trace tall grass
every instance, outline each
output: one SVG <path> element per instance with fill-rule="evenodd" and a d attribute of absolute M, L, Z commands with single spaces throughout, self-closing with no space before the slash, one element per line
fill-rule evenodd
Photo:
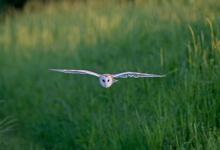
<path fill-rule="evenodd" d="M 189 1 L 188 3 L 172 1 L 168 2 L 162 1 L 154 1 L 117 4 L 113 2 L 107 5 L 101 2 L 79 3 L 70 4 L 66 2 L 54 3 L 45 6 L 29 4 L 22 13 L 6 16 L 0 27 L 0 99 L 5 99 L 5 104 L 0 107 L 0 116 L 11 116 L 16 119 L 18 124 L 10 134 L 5 149 L 15 149 L 17 145 L 21 149 L 218 149 L 220 145 L 220 101 L 220 64 L 219 9 L 219 1 L 212 0 L 210 1 Z M 109 89 L 101 89 L 97 79 L 91 77 L 66 75 L 47 71 L 50 68 L 68 68 L 93 70 L 102 73 L 113 73 L 125 71 L 137 71 L 162 74 L 168 73 L 167 77 L 162 79 L 133 79 L 121 80 Z"/>

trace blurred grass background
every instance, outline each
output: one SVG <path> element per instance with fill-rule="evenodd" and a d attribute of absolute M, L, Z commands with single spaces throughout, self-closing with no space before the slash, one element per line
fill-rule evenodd
<path fill-rule="evenodd" d="M 5 7 L 0 24 L 0 149 L 7 149 L 123 149 L 216 149 L 220 149 L 220 16 L 220 2 L 216 0 L 193 0 L 183 1 L 165 0 L 103 1 L 99 0 L 93 1 L 51 1 L 47 2 L 27 1 L 21 11 Z M 121 80 L 109 89 L 103 89 L 99 84 L 97 79 L 92 77 L 74 75 L 67 75 L 48 71 L 48 68 L 61 68 L 84 69 L 92 70 L 101 73 L 114 73 L 126 71 L 136 71 L 159 74 L 168 74 L 166 78 L 160 79 L 129 79 Z"/>

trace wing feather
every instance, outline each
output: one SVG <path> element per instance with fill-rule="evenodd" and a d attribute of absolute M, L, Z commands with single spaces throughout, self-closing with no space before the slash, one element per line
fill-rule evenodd
<path fill-rule="evenodd" d="M 116 78 L 148 78 L 161 77 L 165 77 L 165 75 L 150 74 L 145 73 L 133 72 L 122 72 L 124 73 L 113 74 L 113 77 Z"/>
<path fill-rule="evenodd" d="M 75 70 L 61 69 L 48 69 L 51 71 L 61 72 L 69 74 L 83 74 L 92 75 L 98 77 L 101 75 L 99 74 L 91 71 L 85 70 Z"/>

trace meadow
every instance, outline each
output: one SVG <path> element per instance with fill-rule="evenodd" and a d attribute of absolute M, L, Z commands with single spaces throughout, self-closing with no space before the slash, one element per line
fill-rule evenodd
<path fill-rule="evenodd" d="M 0 149 L 25 150 L 34 149 L 58 150 L 81 149 L 109 149 L 113 150 L 124 149 L 147 149 L 151 150 L 166 149 L 194 149 L 215 150 L 220 149 L 220 2 L 216 0 L 203 0 L 173 1 L 153 0 L 143 1 L 139 0 L 131 2 L 102 1 L 77 2 L 60 2 L 43 5 L 35 2 L 28 3 L 22 11 L 10 11 L 1 19 L 0 26 Z M 144 79 L 123 79 L 118 82 L 108 89 L 102 88 L 95 77 L 63 74 L 48 71 L 49 68 L 64 68 L 93 70 L 99 73 L 115 73 L 127 71 L 135 71 L 159 74 L 167 74 L 166 78 Z"/>

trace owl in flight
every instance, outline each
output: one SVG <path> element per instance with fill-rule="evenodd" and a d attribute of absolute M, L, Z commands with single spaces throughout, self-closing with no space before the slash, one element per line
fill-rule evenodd
<path fill-rule="evenodd" d="M 107 88 L 111 87 L 113 83 L 117 82 L 118 80 L 115 79 L 119 78 L 148 78 L 161 77 L 165 77 L 165 75 L 161 75 L 151 74 L 135 72 L 126 72 L 115 74 L 99 74 L 91 71 L 85 70 L 75 70 L 59 69 L 48 69 L 51 71 L 55 71 L 70 74 L 83 74 L 95 76 L 99 78 L 99 81 L 102 87 Z"/>

